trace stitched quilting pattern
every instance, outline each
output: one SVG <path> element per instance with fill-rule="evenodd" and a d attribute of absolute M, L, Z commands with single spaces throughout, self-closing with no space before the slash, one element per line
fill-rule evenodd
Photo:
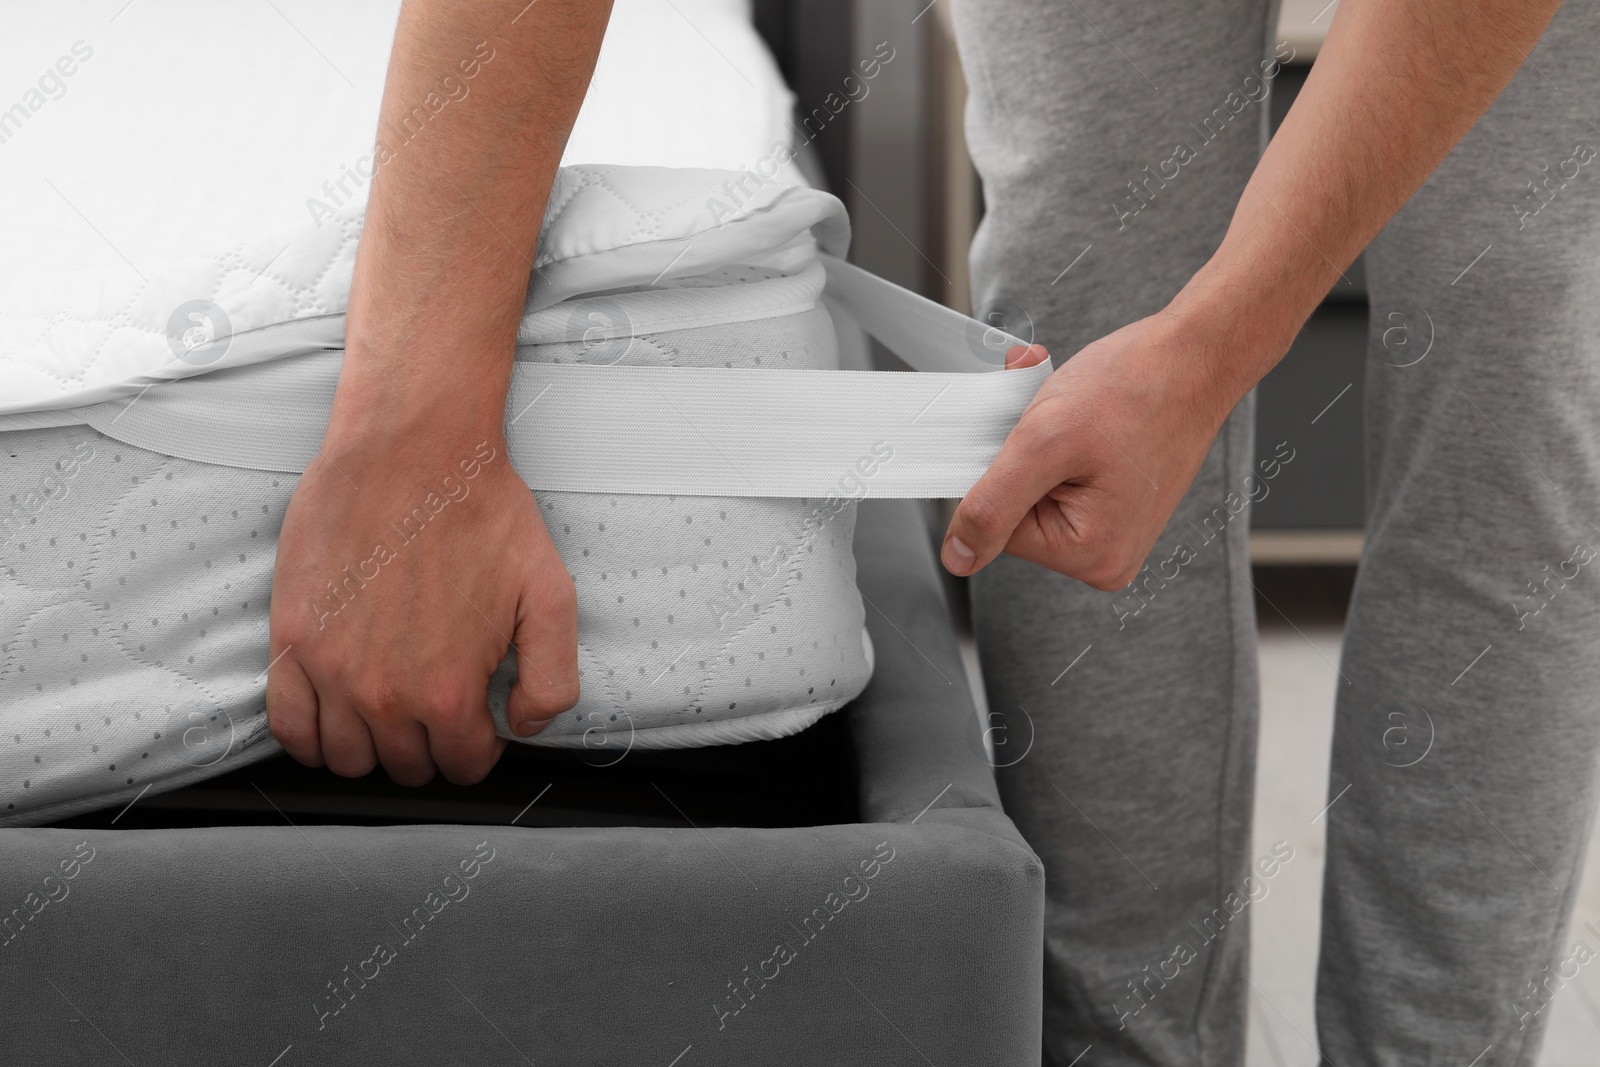
<path fill-rule="evenodd" d="M 126 446 L 82 426 L 0 432 L 7 460 L 0 493 L 7 517 L 0 538 L 0 822 L 31 823 L 196 780 L 274 751 L 263 714 L 268 608 L 277 533 L 297 476 L 194 463 Z M 586 747 L 613 759 L 630 749 L 741 741 L 790 733 L 855 697 L 870 676 L 851 550 L 854 503 L 830 510 L 823 501 L 537 493 L 539 508 L 578 589 L 582 701 L 549 726 L 539 743 Z M 832 327 L 825 310 L 639 337 L 620 362 L 668 365 L 819 368 L 838 365 Z M 521 359 L 582 360 L 592 347 L 580 341 L 524 347 Z M 491 705 L 504 726 L 504 697 L 513 677 L 507 663 L 491 681 Z M 754 268 L 692 283 L 728 284 L 765 275 Z"/>
<path fill-rule="evenodd" d="M 44 821 L 212 775 L 276 751 L 263 714 L 269 601 L 277 534 L 297 476 L 202 464 L 126 446 L 81 425 L 0 431 L 8 461 L 0 474 L 0 824 Z M 578 591 L 582 699 L 534 742 L 598 749 L 610 758 L 629 749 L 737 742 L 794 732 L 859 694 L 872 671 L 851 550 L 854 501 L 609 495 L 550 491 L 535 498 Z M 227 366 L 228 357 L 198 368 L 174 357 L 166 324 L 172 307 L 198 297 L 221 304 L 236 336 L 309 316 L 342 315 L 361 217 L 354 213 L 330 228 L 276 236 L 169 266 L 142 279 L 30 278 L 0 291 L 0 381 L 50 408 L 66 397 Z M 614 320 L 615 297 L 643 283 L 609 287 L 526 316 L 520 360 L 660 366 L 827 369 L 839 366 L 833 324 L 814 298 L 815 248 L 790 234 L 771 238 L 782 244 L 678 278 L 666 271 L 643 289 L 677 290 L 681 298 L 622 300 L 631 311 Z M 635 168 L 566 168 L 551 199 L 537 261 L 545 268 L 675 240 L 724 241 L 786 194 L 756 186 L 731 214 L 712 216 L 706 207 L 738 174 Z M 509 661 L 491 679 L 490 705 L 503 732 Z M 741 309 L 721 320 L 700 308 L 720 288 Z"/>

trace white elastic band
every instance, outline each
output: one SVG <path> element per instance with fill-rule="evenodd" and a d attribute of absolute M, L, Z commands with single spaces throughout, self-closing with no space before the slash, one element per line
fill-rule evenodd
<path fill-rule="evenodd" d="M 830 299 L 920 373 L 720 368 L 600 366 L 519 362 L 514 365 L 506 417 L 507 444 L 517 470 L 532 489 L 607 493 L 765 497 L 960 497 L 986 468 L 1051 369 L 1049 364 L 1002 372 L 1004 354 L 1017 340 L 825 254 Z M 301 473 L 315 459 L 326 427 L 343 354 L 323 352 L 196 376 L 133 396 L 73 410 L 76 419 L 117 440 L 163 454 L 225 466 Z"/>

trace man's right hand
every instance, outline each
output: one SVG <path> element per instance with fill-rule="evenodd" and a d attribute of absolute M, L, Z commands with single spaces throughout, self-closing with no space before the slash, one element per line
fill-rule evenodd
<path fill-rule="evenodd" d="M 1219 428 L 1241 394 L 1216 370 L 1226 346 L 1206 343 L 1205 333 L 1167 311 L 1120 328 L 1077 353 L 1047 379 L 986 472 L 956 508 L 940 554 L 946 568 L 958 575 L 972 575 L 1005 552 L 1107 591 L 1122 588 L 1135 576 L 1193 480 Z M 1049 357 L 1038 345 L 1008 353 L 1009 367 L 1033 366 Z"/>

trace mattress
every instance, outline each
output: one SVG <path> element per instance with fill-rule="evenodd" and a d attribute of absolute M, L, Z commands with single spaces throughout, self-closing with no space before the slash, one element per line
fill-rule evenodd
<path fill-rule="evenodd" d="M 222 770 L 232 760 L 270 753 L 263 702 L 269 595 L 278 527 L 296 480 L 293 473 L 183 458 L 186 447 L 139 448 L 140 418 L 167 430 L 186 425 L 183 385 L 170 385 L 101 422 L 0 431 L 9 459 L 2 482 L 12 505 L 0 518 L 0 685 L 10 745 L 0 747 L 0 795 L 8 818 L 46 819 L 155 784 L 163 789 Z M 545 491 L 535 498 L 579 593 L 581 702 L 529 742 L 606 750 L 735 742 L 787 734 L 840 707 L 862 689 L 872 670 L 850 548 L 854 503 L 825 510 L 814 500 Z M 836 369 L 839 355 L 808 224 L 838 218 L 833 198 L 797 189 L 781 199 L 804 202 L 786 224 L 768 225 L 784 211 L 764 210 L 748 234 L 719 250 L 705 228 L 702 193 L 720 174 L 569 167 L 558 182 L 540 253 L 546 279 L 561 284 L 561 263 L 575 259 L 607 296 L 563 300 L 526 316 L 519 332 L 518 364 L 683 367 Z M 198 298 L 268 337 L 244 372 L 278 381 L 321 354 L 278 326 L 340 331 L 337 315 L 290 317 L 270 298 L 211 289 Z M 628 256 L 595 275 L 594 259 L 651 245 L 668 236 L 701 239 L 711 258 L 681 257 L 683 274 L 658 279 L 647 306 L 627 294 Z M 4 306 L 29 309 L 36 322 L 103 322 L 107 308 L 72 305 L 70 289 Z M 167 339 L 129 319 L 123 357 L 153 368 L 173 361 Z M 320 432 L 284 433 L 288 404 L 268 401 L 263 431 L 315 447 Z M 491 682 L 491 706 L 505 737 L 505 696 L 515 674 L 509 659 Z M 152 276 L 153 287 L 197 276 L 182 262 Z M 586 338 L 591 318 L 605 312 L 613 325 L 600 344 Z M 354 591 L 330 584 L 323 624 Z M 740 220 L 721 220 L 718 235 L 741 233 Z M 692 187 L 694 211 L 671 211 Z M 68 417 L 62 408 L 30 413 L 45 420 Z M 423 533 L 402 518 L 407 538 Z M 219 439 L 237 445 L 238 428 Z"/>
<path fill-rule="evenodd" d="M 367 181 L 355 172 L 372 144 L 399 0 L 275 0 L 271 3 L 218 5 L 199 0 L 85 0 L 81 3 L 7 5 L 7 32 L 0 36 L 0 69 L 10 73 L 0 98 L 0 199 L 29 209 L 7 213 L 2 281 L 15 263 L 41 275 L 88 271 L 133 275 L 204 249 L 221 248 L 310 221 L 313 211 L 365 201 Z M 792 95 L 750 21 L 748 0 L 616 0 L 595 73 L 562 163 L 725 169 L 753 168 L 788 142 Z M 471 80 L 440 89 L 452 108 L 470 99 Z M 128 193 L 134 189 L 154 191 L 130 211 Z M 802 181 L 791 166 L 786 180 Z"/>
<path fill-rule="evenodd" d="M 578 590 L 581 701 L 528 743 L 607 750 L 728 743 L 789 734 L 848 702 L 866 684 L 873 664 L 850 547 L 856 500 L 864 496 L 960 495 L 992 456 L 1048 368 L 984 375 L 1011 340 L 844 265 L 849 225 L 836 198 L 791 182 L 785 150 L 735 170 L 599 165 L 564 166 L 551 195 L 522 323 L 507 419 L 508 458 L 530 486 Z M 67 273 L 36 270 L 10 247 L 0 259 L 0 442 L 11 458 L 0 478 L 0 821 L 32 824 L 195 780 L 273 752 L 263 709 L 271 567 L 284 505 L 320 440 L 341 356 L 344 304 L 364 205 L 353 196 L 327 214 L 269 229 L 268 214 L 232 244 L 215 241 L 228 226 L 250 227 L 209 202 L 181 241 L 164 232 L 139 248 L 173 247 L 171 258 L 88 262 Z M 834 314 L 853 317 L 929 374 L 856 374 L 840 371 Z M 156 171 L 132 171 L 120 185 L 124 218 L 155 204 L 144 226 L 159 230 L 173 195 Z M 514 667 L 508 659 L 490 682 L 490 707 L 505 737 L 504 701 Z M 364 126 L 340 125 L 343 152 L 360 152 Z M 121 118 L 114 112 L 87 116 L 91 134 Z"/>

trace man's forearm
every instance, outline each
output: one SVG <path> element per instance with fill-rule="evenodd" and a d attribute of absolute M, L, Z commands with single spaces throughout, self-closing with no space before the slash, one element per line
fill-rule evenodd
<path fill-rule="evenodd" d="M 1216 365 L 1211 370 L 1227 408 L 1276 364 L 1311 311 L 1359 253 L 1434 170 L 1512 78 L 1560 5 L 1559 0 L 1343 0 L 1309 79 L 1252 176 L 1220 248 L 1169 309 L 1215 339 Z"/>
<path fill-rule="evenodd" d="M 611 0 L 408 0 L 401 11 L 380 114 L 377 161 L 347 317 L 347 353 L 334 415 L 359 425 L 363 417 L 405 421 L 405 411 L 442 408 L 452 421 L 499 426 L 515 338 L 545 205 L 566 141 L 585 94 L 608 18 Z"/>

